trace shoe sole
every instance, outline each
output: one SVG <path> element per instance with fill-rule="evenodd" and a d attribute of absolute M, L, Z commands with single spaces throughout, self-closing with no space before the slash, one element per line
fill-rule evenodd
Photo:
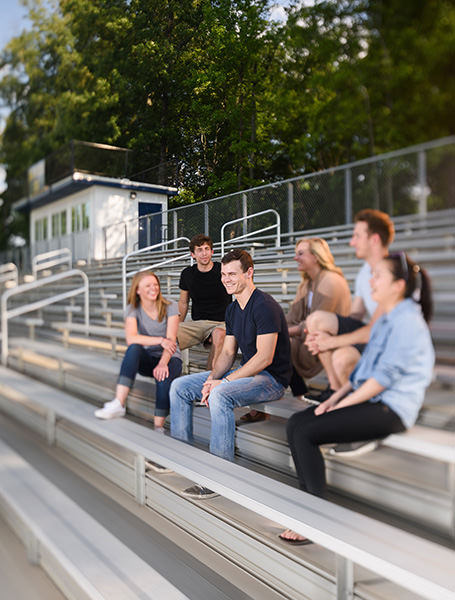
<path fill-rule="evenodd" d="M 97 414 L 97 412 L 95 412 L 95 417 L 99 419 L 105 420 L 109 420 L 115 418 L 120 418 L 125 416 L 125 413 L 121 414 L 109 415 Z"/>
<path fill-rule="evenodd" d="M 210 499 L 219 496 L 219 494 L 214 492 L 211 494 L 197 495 L 189 494 L 185 494 L 184 492 L 180 493 L 186 498 L 193 499 Z"/>
<path fill-rule="evenodd" d="M 348 458 L 353 457 L 353 458 L 361 456 L 368 453 L 372 452 L 378 448 L 379 444 L 377 443 L 370 443 L 372 444 L 367 444 L 357 449 L 344 452 L 337 452 L 334 447 L 329 450 L 329 455 L 339 457 L 344 457 Z"/>

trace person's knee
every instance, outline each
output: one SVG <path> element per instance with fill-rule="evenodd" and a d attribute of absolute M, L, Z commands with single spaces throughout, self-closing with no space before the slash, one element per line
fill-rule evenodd
<path fill-rule="evenodd" d="M 126 354 L 130 355 L 134 355 L 139 354 L 142 352 L 143 348 L 143 346 L 139 344 L 133 343 L 135 344 L 132 344 L 127 347 Z"/>
<path fill-rule="evenodd" d="M 313 333 L 317 331 L 327 331 L 331 328 L 330 317 L 331 313 L 327 313 L 326 311 L 316 310 L 308 315 L 305 322 L 305 326 L 309 333 Z"/>
<path fill-rule="evenodd" d="M 211 416 L 213 417 L 221 412 L 232 410 L 234 409 L 234 404 L 232 400 L 224 393 L 222 389 L 220 390 L 220 386 L 216 386 L 211 392 L 209 398 L 209 405 Z"/>

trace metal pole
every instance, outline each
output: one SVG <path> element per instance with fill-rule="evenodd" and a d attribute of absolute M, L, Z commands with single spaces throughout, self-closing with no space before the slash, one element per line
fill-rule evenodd
<path fill-rule="evenodd" d="M 287 185 L 288 213 L 288 234 L 294 233 L 294 187 L 292 183 L 288 183 Z"/>
<path fill-rule="evenodd" d="M 352 223 L 353 216 L 352 215 L 352 176 L 351 169 L 347 168 L 345 171 L 345 223 L 348 224 Z"/>
<path fill-rule="evenodd" d="M 209 212 L 208 203 L 205 203 L 204 206 L 204 231 L 205 235 L 209 236 Z"/>
<path fill-rule="evenodd" d="M 418 151 L 418 180 L 419 188 L 418 209 L 418 213 L 424 217 L 427 213 L 427 198 L 429 193 L 429 189 L 427 183 L 427 170 L 426 155 L 425 151 Z"/>
<path fill-rule="evenodd" d="M 354 596 L 354 579 L 353 564 L 351 560 L 349 560 L 342 556 L 336 554 L 336 600 L 353 600 Z"/>
<path fill-rule="evenodd" d="M 242 215 L 245 220 L 243 222 L 243 235 L 246 235 L 248 230 L 247 227 L 247 223 L 246 218 L 248 214 L 247 205 L 247 198 L 246 194 L 242 194 Z"/>
<path fill-rule="evenodd" d="M 178 230 L 177 232 L 178 225 L 177 212 L 178 211 L 174 210 L 173 217 L 173 229 L 174 227 L 173 236 L 171 237 L 175 238 L 178 237 Z M 178 246 L 176 241 L 173 248 L 177 249 Z"/>

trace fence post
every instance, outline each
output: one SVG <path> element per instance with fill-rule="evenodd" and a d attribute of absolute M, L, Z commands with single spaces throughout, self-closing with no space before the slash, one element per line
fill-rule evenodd
<path fill-rule="evenodd" d="M 206 201 L 204 204 L 204 232 L 206 236 L 209 236 L 209 211 L 208 204 Z"/>
<path fill-rule="evenodd" d="M 350 168 L 346 168 L 345 171 L 345 223 L 348 224 L 352 223 L 352 174 Z"/>
<path fill-rule="evenodd" d="M 290 234 L 294 233 L 294 188 L 293 183 L 289 182 L 287 185 L 288 215 L 288 233 Z"/>
<path fill-rule="evenodd" d="M 174 210 L 173 215 L 173 233 L 172 238 L 176 238 L 179 237 L 178 234 L 178 225 L 177 210 Z M 173 248 L 177 249 L 178 245 L 176 241 Z"/>
<path fill-rule="evenodd" d="M 242 197 L 242 214 L 243 218 L 246 218 L 248 214 L 247 203 L 247 196 L 243 192 Z M 247 221 L 245 219 L 243 222 L 243 235 L 246 235 L 248 231 Z"/>
<path fill-rule="evenodd" d="M 427 183 L 427 170 L 426 155 L 425 151 L 421 150 L 418 153 L 418 185 L 419 189 L 418 196 L 418 211 L 419 215 L 424 216 L 427 214 L 427 198 L 429 194 L 429 189 Z"/>

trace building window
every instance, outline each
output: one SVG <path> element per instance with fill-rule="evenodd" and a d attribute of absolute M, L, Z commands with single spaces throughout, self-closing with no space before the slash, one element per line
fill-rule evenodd
<path fill-rule="evenodd" d="M 88 230 L 90 226 L 89 217 L 89 206 L 88 202 L 72 207 L 72 232 L 79 232 L 84 230 Z"/>
<path fill-rule="evenodd" d="M 47 217 L 43 217 L 45 218 L 37 219 L 35 222 L 35 242 L 39 242 L 45 240 L 47 240 Z"/>
<path fill-rule="evenodd" d="M 66 234 L 66 211 L 60 211 L 62 212 L 52 214 L 52 236 L 53 238 L 61 236 Z"/>

